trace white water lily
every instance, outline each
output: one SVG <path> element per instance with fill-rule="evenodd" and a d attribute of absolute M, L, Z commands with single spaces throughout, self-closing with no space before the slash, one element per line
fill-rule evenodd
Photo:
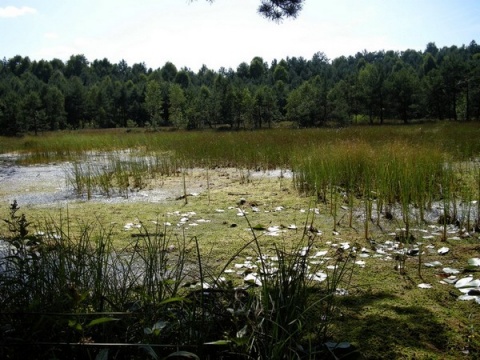
<path fill-rule="evenodd" d="M 469 301 L 473 300 L 480 304 L 480 296 L 476 296 L 464 294 L 458 297 L 458 300 L 465 301 Z"/>
<path fill-rule="evenodd" d="M 452 275 L 461 273 L 460 272 L 460 270 L 452 268 L 446 267 L 447 268 L 443 268 L 442 271 L 447 274 Z"/>
<path fill-rule="evenodd" d="M 469 287 L 473 287 L 469 284 L 473 281 L 473 276 L 469 276 L 458 280 L 455 284 L 455 287 L 458 288 Z"/>
<path fill-rule="evenodd" d="M 248 283 L 252 283 L 258 286 L 262 286 L 262 282 L 261 281 L 256 273 L 249 273 L 251 274 L 247 274 L 244 278 L 244 281 Z"/>
<path fill-rule="evenodd" d="M 132 223 L 129 223 L 125 224 L 124 228 L 125 230 L 129 230 L 133 228 L 141 228 L 141 225 L 139 224 Z"/>
<path fill-rule="evenodd" d="M 438 254 L 442 255 L 446 254 L 451 250 L 447 247 L 441 247 L 441 248 L 437 250 Z"/>
<path fill-rule="evenodd" d="M 311 280 L 319 282 L 325 281 L 327 277 L 327 274 L 322 272 L 318 272 L 314 274 L 311 274 L 307 277 Z"/>
<path fill-rule="evenodd" d="M 416 285 L 420 288 L 425 289 L 429 289 L 433 287 L 431 284 L 426 283 L 423 283 Z"/>
<path fill-rule="evenodd" d="M 458 280 L 456 276 L 452 275 L 448 277 L 443 280 L 444 283 L 451 284 L 451 285 L 455 284 Z"/>
<path fill-rule="evenodd" d="M 473 266 L 480 267 L 480 258 L 472 258 L 468 260 L 468 264 L 469 266 Z"/>
<path fill-rule="evenodd" d="M 317 251 L 313 257 L 321 257 L 325 256 L 328 252 L 328 250 L 323 250 L 321 251 Z"/>
<path fill-rule="evenodd" d="M 341 288 L 337 288 L 335 294 L 338 296 L 347 296 L 349 294 L 348 290 Z"/>
<path fill-rule="evenodd" d="M 306 256 L 310 249 L 309 247 L 305 247 L 301 249 L 299 253 L 301 257 L 302 256 Z"/>
<path fill-rule="evenodd" d="M 433 267 L 442 266 L 442 263 L 438 261 L 434 261 L 429 263 L 424 263 L 424 266 L 429 267 Z"/>

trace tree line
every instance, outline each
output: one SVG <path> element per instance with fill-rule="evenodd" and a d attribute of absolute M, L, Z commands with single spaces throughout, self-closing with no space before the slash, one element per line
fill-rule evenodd
<path fill-rule="evenodd" d="M 458 121 L 480 120 L 480 46 L 474 40 L 468 45 L 438 48 L 434 43 L 429 43 L 424 50 L 360 52 L 353 56 L 343 56 L 330 60 L 324 53 L 318 52 L 309 60 L 294 56 L 267 64 L 260 56 L 239 64 L 236 70 L 222 68 L 216 71 L 203 66 L 197 73 L 187 68 L 179 69 L 170 61 L 154 71 L 143 63 L 129 65 L 124 61 L 114 64 L 107 59 L 88 61 L 84 55 L 73 55 L 65 62 L 58 59 L 33 61 L 20 55 L 0 61 L 0 135 L 16 135 L 28 132 L 34 133 L 65 129 L 128 127 L 149 127 L 153 129 L 163 126 L 185 129 L 196 129 L 222 127 L 237 129 L 257 129 L 272 126 L 285 120 L 297 127 L 312 127 L 330 125 L 346 125 L 357 122 L 380 123 L 396 120 L 407 122 L 414 119 L 448 119 Z"/>

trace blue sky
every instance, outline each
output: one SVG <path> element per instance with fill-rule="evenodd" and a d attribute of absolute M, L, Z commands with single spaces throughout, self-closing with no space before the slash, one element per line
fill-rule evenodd
<path fill-rule="evenodd" d="M 89 61 L 107 58 L 114 64 L 123 59 L 130 65 L 141 62 L 154 69 L 162 66 L 169 60 L 179 68 L 186 67 L 196 71 L 204 64 L 215 71 L 222 67 L 236 69 L 241 62 L 250 62 L 253 57 L 259 56 L 269 63 L 274 59 L 299 56 L 309 59 L 317 52 L 324 52 L 330 60 L 343 55 L 353 55 L 360 51 L 396 50 L 401 51 L 408 49 L 423 50 L 428 42 L 435 42 L 438 47 L 468 44 L 473 40 L 480 44 L 480 0 L 306 0 L 304 8 L 297 19 L 274 23 L 259 16 L 256 11 L 261 0 L 216 0 L 211 4 L 204 0 L 66 0 L 0 0 L 0 57 L 10 58 L 16 55 L 28 56 L 33 60 L 58 58 L 65 61 L 73 54 L 84 54 Z"/>

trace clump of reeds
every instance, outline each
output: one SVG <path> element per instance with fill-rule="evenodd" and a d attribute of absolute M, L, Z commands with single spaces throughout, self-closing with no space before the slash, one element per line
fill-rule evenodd
<path fill-rule="evenodd" d="M 93 161 L 92 157 L 86 156 L 82 161 L 74 161 L 66 171 L 66 181 L 78 196 L 85 196 L 90 200 L 94 194 L 110 197 L 114 194 L 119 194 L 128 198 L 130 191 L 138 190 L 144 188 L 147 184 L 149 180 L 159 176 L 170 176 L 177 173 L 178 162 L 167 154 L 154 154 L 152 155 L 134 152 L 113 152 L 97 158 Z"/>
<path fill-rule="evenodd" d="M 382 216 L 391 217 L 391 209 L 399 207 L 408 238 L 411 222 L 424 222 L 424 213 L 440 195 L 437 184 L 442 183 L 443 176 L 447 173 L 443 152 L 429 146 L 414 145 L 403 142 L 396 142 L 388 144 L 373 145 L 362 141 L 327 144 L 313 148 L 307 157 L 297 156 L 295 183 L 300 190 L 313 192 L 318 200 L 330 203 L 335 229 L 337 204 L 346 202 L 352 210 L 356 199 L 363 201 L 365 238 L 369 239 L 369 224 L 373 219 L 373 209 L 376 208 L 377 226 Z M 350 209 L 350 227 L 352 223 L 352 214 Z M 453 197 L 448 197 L 448 201 L 454 201 Z"/>

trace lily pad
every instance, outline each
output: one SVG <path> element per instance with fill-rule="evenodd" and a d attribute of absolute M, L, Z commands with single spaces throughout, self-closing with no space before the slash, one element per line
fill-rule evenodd
<path fill-rule="evenodd" d="M 200 360 L 200 358 L 195 354 L 190 352 L 184 351 L 177 351 L 167 356 L 166 359 L 183 359 L 181 358 L 187 359 Z"/>
<path fill-rule="evenodd" d="M 351 344 L 348 342 L 326 342 L 325 345 L 329 350 L 342 349 L 347 349 L 351 347 Z"/>
<path fill-rule="evenodd" d="M 266 230 L 266 227 L 265 226 L 261 224 L 258 224 L 252 227 L 253 230 L 257 230 L 261 231 Z"/>

